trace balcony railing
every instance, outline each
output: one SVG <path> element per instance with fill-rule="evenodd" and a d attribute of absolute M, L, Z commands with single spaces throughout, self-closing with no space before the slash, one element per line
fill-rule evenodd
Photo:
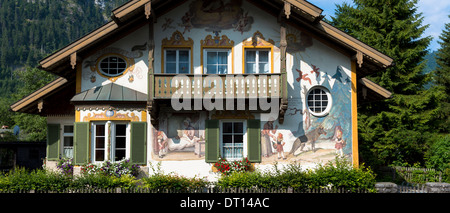
<path fill-rule="evenodd" d="M 153 98 L 158 99 L 169 99 L 173 97 L 182 98 L 203 98 L 207 97 L 218 98 L 281 98 L 281 87 L 280 83 L 281 77 L 281 73 L 275 73 L 271 74 L 231 74 L 209 75 L 196 75 L 158 74 L 154 74 L 154 81 L 153 88 L 154 94 Z"/>

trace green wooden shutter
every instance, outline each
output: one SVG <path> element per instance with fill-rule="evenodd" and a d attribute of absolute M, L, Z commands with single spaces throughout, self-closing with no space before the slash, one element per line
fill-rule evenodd
<path fill-rule="evenodd" d="M 219 157 L 220 149 L 219 151 L 220 146 L 219 144 L 220 138 L 219 140 L 220 135 L 219 130 L 219 120 L 206 120 L 205 123 L 205 129 L 206 127 L 205 136 L 206 141 L 205 146 L 205 161 L 209 163 L 217 162 Z"/>
<path fill-rule="evenodd" d="M 248 160 L 251 162 L 261 162 L 261 137 L 260 124 L 260 120 L 248 120 L 247 123 L 247 136 L 248 156 Z"/>
<path fill-rule="evenodd" d="M 60 124 L 48 124 L 47 127 L 47 159 L 50 160 L 58 160 L 60 156 L 60 143 L 61 145 L 60 138 Z"/>
<path fill-rule="evenodd" d="M 74 164 L 79 165 L 85 164 L 89 163 L 89 154 L 90 150 L 89 146 L 90 136 L 89 132 L 90 128 L 89 122 L 75 122 L 74 125 Z"/>
<path fill-rule="evenodd" d="M 147 158 L 147 123 L 145 122 L 132 122 L 130 123 L 131 127 L 131 134 L 130 138 L 131 144 L 130 151 L 131 155 L 130 157 L 130 161 L 137 164 L 146 164 Z"/>

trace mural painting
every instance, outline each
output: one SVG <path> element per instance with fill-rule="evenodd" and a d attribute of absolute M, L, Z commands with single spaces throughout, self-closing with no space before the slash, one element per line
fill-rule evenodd
<path fill-rule="evenodd" d="M 253 22 L 253 17 L 248 15 L 248 10 L 246 13 L 242 8 L 242 0 L 208 0 L 210 1 L 195 0 L 189 5 L 189 9 L 181 19 L 182 23 L 178 25 L 184 28 L 183 33 L 188 32 L 193 28 L 206 28 L 206 31 L 210 31 L 210 32 L 228 29 L 232 29 L 241 33 L 249 31 Z"/>
<path fill-rule="evenodd" d="M 261 135 L 262 163 L 271 163 L 275 161 L 282 162 L 291 162 L 296 161 L 302 163 L 314 163 L 332 160 L 337 156 L 348 158 L 350 161 L 352 156 L 351 141 L 351 83 L 350 78 L 341 66 L 338 66 L 335 71 L 328 72 L 322 71 L 318 66 L 312 65 L 303 71 L 295 67 L 297 75 L 294 74 L 294 83 L 300 88 L 300 98 L 290 100 L 290 105 L 288 106 L 287 117 L 283 125 L 278 124 L 278 122 L 269 121 L 261 124 Z M 316 116 L 312 115 L 305 102 L 307 96 L 308 88 L 317 85 L 328 89 L 332 98 L 332 106 L 329 112 L 324 116 Z"/>
<path fill-rule="evenodd" d="M 154 152 L 153 158 L 159 160 L 196 160 L 204 158 L 205 152 L 205 135 L 204 128 L 206 117 L 206 112 L 201 112 L 199 113 L 162 113 L 159 124 L 159 128 L 155 130 L 155 141 L 153 142 Z"/>

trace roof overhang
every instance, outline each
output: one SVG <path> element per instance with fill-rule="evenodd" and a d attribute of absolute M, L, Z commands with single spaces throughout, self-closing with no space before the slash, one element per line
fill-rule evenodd
<path fill-rule="evenodd" d="M 49 115 L 49 113 L 56 114 L 65 115 L 74 113 L 73 109 L 70 105 L 68 98 L 73 96 L 75 92 L 75 81 L 69 81 L 64 78 L 60 77 L 55 80 L 51 82 L 39 89 L 16 102 L 11 105 L 10 109 L 15 112 L 29 113 L 32 114 Z"/>

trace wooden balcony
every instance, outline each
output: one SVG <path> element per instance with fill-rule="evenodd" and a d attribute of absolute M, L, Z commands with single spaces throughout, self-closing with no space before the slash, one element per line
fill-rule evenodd
<path fill-rule="evenodd" d="M 281 98 L 282 94 L 281 85 L 281 74 L 277 73 L 272 74 L 232 74 L 210 75 L 191 75 L 163 74 L 154 74 L 153 95 L 154 99 L 188 98 L 193 99 L 211 97 L 216 99 L 221 98 L 227 99 L 230 98 L 238 99 L 242 98 L 246 99 L 253 98 Z"/>
<path fill-rule="evenodd" d="M 159 113 L 162 107 L 166 110 L 170 110 L 171 102 L 173 98 L 178 99 L 204 100 L 209 99 L 211 100 L 224 99 L 227 105 L 229 99 L 239 100 L 232 102 L 236 109 L 257 112 L 267 112 L 267 109 L 262 109 L 260 103 L 264 97 L 270 104 L 274 101 L 279 102 L 279 113 L 278 122 L 282 124 L 287 106 L 286 72 L 283 73 L 259 74 L 240 74 L 196 75 L 190 74 L 186 75 L 172 74 L 156 74 L 150 73 L 149 78 L 149 86 L 148 111 L 151 115 L 151 121 L 154 126 L 158 125 Z M 258 107 L 250 107 L 250 102 L 254 103 L 258 98 Z M 194 110 L 194 106 L 189 109 Z M 191 101 L 192 104 L 197 101 Z M 206 110 L 205 107 L 200 110 Z"/>

